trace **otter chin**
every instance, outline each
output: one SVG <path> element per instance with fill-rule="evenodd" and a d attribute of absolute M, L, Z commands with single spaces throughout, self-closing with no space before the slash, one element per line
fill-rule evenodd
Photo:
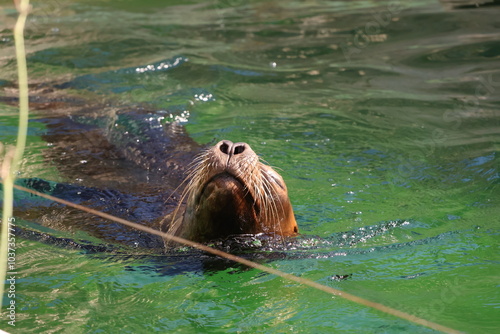
<path fill-rule="evenodd" d="M 223 140 L 201 154 L 194 161 L 183 197 L 186 202 L 183 217 L 175 220 L 168 229 L 169 233 L 191 240 L 202 242 L 238 234 L 254 234 L 263 233 L 284 236 L 292 236 L 298 233 L 298 228 L 288 195 L 286 186 L 281 176 L 269 166 L 262 163 L 257 155 L 248 144 Z"/>

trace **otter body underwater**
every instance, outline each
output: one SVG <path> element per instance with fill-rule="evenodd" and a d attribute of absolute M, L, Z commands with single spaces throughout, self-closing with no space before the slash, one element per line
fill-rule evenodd
<path fill-rule="evenodd" d="M 113 118 L 113 124 L 120 126 L 102 126 L 102 119 L 88 117 L 88 113 L 82 117 L 54 117 L 38 119 L 49 129 L 42 138 L 50 144 L 43 154 L 57 168 L 59 173 L 66 181 L 57 183 L 39 179 L 25 179 L 21 182 L 29 187 L 170 233 L 193 241 L 206 242 L 240 234 L 264 234 L 279 237 L 294 236 L 299 232 L 285 184 L 281 176 L 269 166 L 263 163 L 247 143 L 234 143 L 224 140 L 207 149 L 202 148 L 189 137 L 182 126 L 176 123 L 169 123 L 159 126 L 151 123 L 151 112 L 132 112 L 128 111 Z M 101 242 L 148 248 L 164 248 L 163 240 L 100 218 L 52 203 L 47 203 L 37 207 L 30 202 L 27 207 L 20 201 L 17 206 L 16 215 L 57 231 L 71 232 L 70 236 L 80 229 Z M 127 129 L 132 125 L 134 130 Z"/>

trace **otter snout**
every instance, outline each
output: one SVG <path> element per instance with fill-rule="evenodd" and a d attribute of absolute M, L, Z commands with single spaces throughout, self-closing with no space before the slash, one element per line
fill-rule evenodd
<path fill-rule="evenodd" d="M 234 143 L 228 140 L 223 140 L 216 144 L 212 149 L 214 153 L 214 157 L 217 162 L 217 164 L 220 168 L 219 172 L 223 171 L 228 172 L 237 177 L 241 172 L 241 166 L 244 165 L 255 164 L 258 160 L 258 156 L 249 145 L 243 142 Z"/>

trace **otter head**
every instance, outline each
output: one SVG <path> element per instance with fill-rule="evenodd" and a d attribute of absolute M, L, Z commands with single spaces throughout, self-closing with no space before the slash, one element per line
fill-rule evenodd
<path fill-rule="evenodd" d="M 281 176 L 270 167 L 260 162 L 259 158 L 247 143 L 235 143 L 225 140 L 220 142 L 200 155 L 195 161 L 194 165 L 186 191 L 187 202 L 182 223 L 175 227 L 171 232 L 191 240 L 202 241 L 219 238 L 234 234 L 274 233 L 283 236 L 290 236 L 297 233 L 298 229 L 288 195 L 286 186 Z"/>

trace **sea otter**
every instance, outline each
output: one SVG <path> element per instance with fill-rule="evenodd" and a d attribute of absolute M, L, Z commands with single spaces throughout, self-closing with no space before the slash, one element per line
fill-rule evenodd
<path fill-rule="evenodd" d="M 262 233 L 279 236 L 292 236 L 298 233 L 298 229 L 285 184 L 281 176 L 269 166 L 263 163 L 248 144 L 224 140 L 209 149 L 204 149 L 187 135 L 184 127 L 176 122 L 160 123 L 165 114 L 140 109 L 132 110 L 102 110 L 97 107 L 72 112 L 72 116 L 67 117 L 67 110 L 75 104 L 73 100 L 66 102 L 58 99 L 58 105 L 51 105 L 51 113 L 44 119 L 45 111 L 40 107 L 38 121 L 45 124 L 46 131 L 42 138 L 50 145 L 43 151 L 46 159 L 53 166 L 57 166 L 59 182 L 52 182 L 37 178 L 21 180 L 26 186 L 124 218 L 195 241 L 205 242 L 238 234 L 257 234 Z M 53 205 L 36 207 L 29 203 L 18 202 L 15 215 L 37 221 L 42 225 L 60 231 L 84 231 L 105 242 L 130 245 L 134 247 L 164 248 L 163 240 L 87 215 L 62 207 L 56 211 Z M 42 107 L 53 99 L 47 98 Z"/>
<path fill-rule="evenodd" d="M 167 231 L 172 234 L 196 241 L 206 241 L 236 234 L 255 234 L 262 233 L 289 236 L 296 234 L 298 229 L 285 184 L 281 176 L 269 166 L 262 163 L 257 155 L 247 143 L 234 143 L 224 139 L 195 158 L 192 169 L 187 179 L 188 183 L 183 196 L 187 201 L 182 218 L 174 219 Z"/>

